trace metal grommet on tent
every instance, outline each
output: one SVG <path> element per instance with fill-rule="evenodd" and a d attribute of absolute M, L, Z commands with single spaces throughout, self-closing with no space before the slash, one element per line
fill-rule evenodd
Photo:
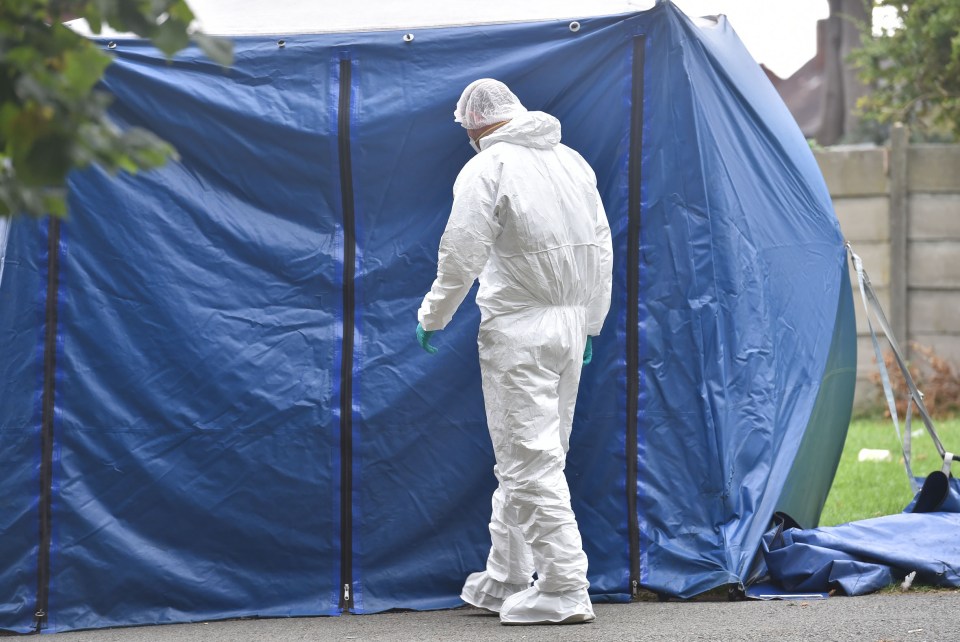
<path fill-rule="evenodd" d="M 277 41 L 277 44 L 278 48 L 284 48 L 286 44 L 285 40 L 281 39 Z"/>
<path fill-rule="evenodd" d="M 575 33 L 579 31 L 581 27 L 580 23 L 578 21 L 574 21 L 569 24 L 569 27 L 570 31 Z"/>
<path fill-rule="evenodd" d="M 115 41 L 111 41 L 107 44 L 107 48 L 110 49 L 115 49 L 117 45 Z"/>
<path fill-rule="evenodd" d="M 415 37 L 413 33 L 408 33 L 403 36 L 403 41 L 408 43 L 413 41 Z"/>

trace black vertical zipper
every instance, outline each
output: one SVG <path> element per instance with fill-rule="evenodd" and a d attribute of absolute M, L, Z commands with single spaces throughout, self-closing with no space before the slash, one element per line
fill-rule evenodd
<path fill-rule="evenodd" d="M 343 266 L 343 326 L 340 401 L 341 503 L 341 608 L 348 609 L 352 606 L 352 436 L 352 370 L 354 357 L 355 295 L 355 218 L 350 139 L 351 101 L 351 82 L 352 68 L 350 59 L 342 59 L 339 64 L 338 141 L 344 239 Z"/>
<path fill-rule="evenodd" d="M 40 471 L 39 526 L 38 579 L 35 618 L 35 626 L 38 633 L 47 625 L 50 573 L 50 557 L 52 522 L 52 494 L 55 382 L 57 326 L 57 308 L 59 289 L 59 266 L 60 220 L 51 216 L 49 220 L 48 237 L 48 257 L 45 308 L 45 323 L 41 424 L 41 454 Z"/>
<path fill-rule="evenodd" d="M 628 172 L 628 243 L 627 266 L 626 355 L 627 380 L 626 473 L 631 591 L 635 596 L 639 588 L 640 573 L 639 526 L 637 503 L 638 461 L 639 343 L 639 269 L 640 255 L 642 152 L 645 36 L 637 36 L 633 46 L 629 157 Z"/>

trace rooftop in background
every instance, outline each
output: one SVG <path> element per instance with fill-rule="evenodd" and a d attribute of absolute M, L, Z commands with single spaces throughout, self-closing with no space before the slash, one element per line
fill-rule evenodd
<path fill-rule="evenodd" d="M 817 32 L 817 21 L 829 16 L 829 6 L 827 0 L 796 2 L 771 2 L 767 0 L 673 0 L 675 4 L 689 16 L 724 13 L 755 60 L 761 62 L 778 76 L 784 78 L 791 76 L 807 63 L 816 54 Z"/>
<path fill-rule="evenodd" d="M 823 93 L 825 84 L 825 57 L 823 44 L 825 21 L 821 21 L 818 25 L 815 55 L 794 73 L 783 79 L 763 63 L 761 67 L 776 89 L 794 117 L 805 137 L 815 138 L 822 122 Z"/>

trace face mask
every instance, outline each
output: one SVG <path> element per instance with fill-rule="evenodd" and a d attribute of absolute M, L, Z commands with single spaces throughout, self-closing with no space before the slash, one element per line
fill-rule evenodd
<path fill-rule="evenodd" d="M 481 149 L 477 142 L 474 139 L 470 138 L 469 140 L 469 144 L 473 150 L 477 153 L 481 153 Z"/>

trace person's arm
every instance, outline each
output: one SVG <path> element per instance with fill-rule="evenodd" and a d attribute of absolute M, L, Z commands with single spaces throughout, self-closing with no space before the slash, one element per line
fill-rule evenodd
<path fill-rule="evenodd" d="M 600 259 L 598 263 L 597 286 L 591 296 L 587 309 L 587 336 L 595 336 L 599 335 L 610 306 L 611 300 L 613 255 L 610 229 L 600 195 L 596 193 L 596 233 L 600 254 Z"/>
<path fill-rule="evenodd" d="M 442 330 L 449 322 L 486 264 L 493 245 L 503 228 L 497 216 L 498 173 L 488 160 L 477 158 L 465 167 L 454 186 L 454 199 L 450 217 L 440 242 L 437 275 L 429 293 L 425 296 L 418 312 L 418 320 L 426 331 Z"/>

